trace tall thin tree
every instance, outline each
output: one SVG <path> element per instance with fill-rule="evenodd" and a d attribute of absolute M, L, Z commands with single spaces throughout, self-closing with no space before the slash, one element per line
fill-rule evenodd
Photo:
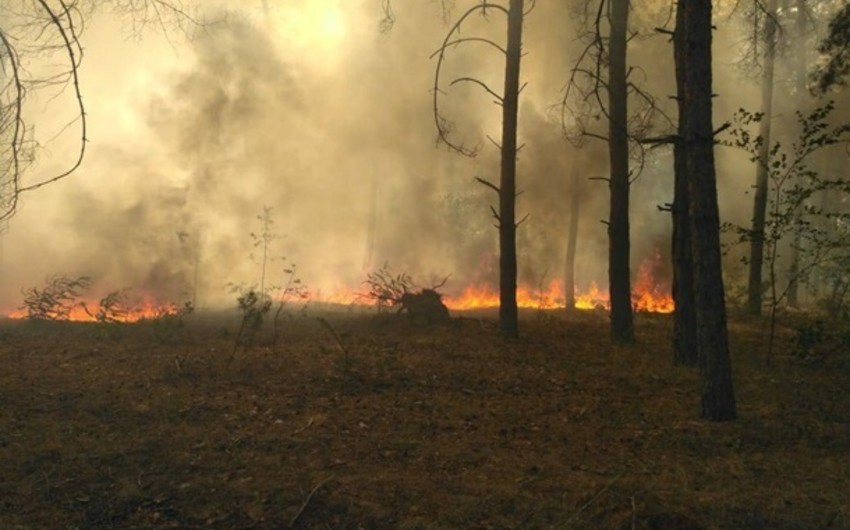
<path fill-rule="evenodd" d="M 672 290 L 675 306 L 673 318 L 673 342 L 674 364 L 695 367 L 698 363 L 698 354 L 696 312 L 694 305 L 693 265 L 688 184 L 687 159 L 688 151 L 683 140 L 687 132 L 687 110 L 684 97 L 685 69 L 684 59 L 677 56 L 685 51 L 684 11 L 678 9 L 676 29 L 673 34 L 675 61 L 675 73 L 677 88 L 676 97 L 679 117 L 678 132 L 673 144 L 674 154 L 674 197 L 671 209 L 673 230 L 672 245 L 673 278 Z"/>
<path fill-rule="evenodd" d="M 630 185 L 626 65 L 629 0 L 611 0 L 610 9 L 609 70 L 608 82 L 609 122 L 609 155 L 610 165 L 609 188 L 610 207 L 608 224 L 609 244 L 609 279 L 611 314 L 611 335 L 616 342 L 629 343 L 635 340 L 631 299 L 629 212 Z"/>
<path fill-rule="evenodd" d="M 777 17 L 777 0 L 769 0 L 763 9 L 764 25 L 764 54 L 762 64 L 761 93 L 761 111 L 764 116 L 760 123 L 759 135 L 764 140 L 759 154 L 760 162 L 757 166 L 750 247 L 747 308 L 749 313 L 760 316 L 762 310 L 763 290 L 763 278 L 765 225 L 768 195 L 768 181 L 767 162 L 771 140 L 771 132 L 774 84 L 774 75 L 778 32 Z"/>
<path fill-rule="evenodd" d="M 518 108 L 520 64 L 524 0 L 510 0 L 508 19 L 507 47 L 503 102 L 500 191 L 499 196 L 500 272 L 500 328 L 505 337 L 518 337 L 518 317 L 516 291 L 517 281 L 516 230 L 517 226 L 515 210 L 516 200 L 516 175 Z"/>
<path fill-rule="evenodd" d="M 579 54 L 566 85 L 560 107 L 564 135 L 575 147 L 581 147 L 587 137 L 607 141 L 609 152 L 609 177 L 604 179 L 609 185 L 609 216 L 607 220 L 609 243 L 609 287 L 611 310 L 611 336 L 616 343 L 631 343 L 634 339 L 630 268 L 630 185 L 643 166 L 646 157 L 641 142 L 651 142 L 647 135 L 658 125 L 671 122 L 658 106 L 654 97 L 629 78 L 629 71 L 641 71 L 627 66 L 628 41 L 639 34 L 629 32 L 630 3 L 626 0 L 585 0 L 579 3 L 580 38 L 586 46 Z"/>
<path fill-rule="evenodd" d="M 795 29 L 794 82 L 797 108 L 803 108 L 809 95 L 807 88 L 807 56 L 805 42 L 809 27 L 809 14 L 806 4 L 806 0 L 795 0 Z M 788 305 L 795 308 L 799 306 L 799 279 L 801 267 L 801 252 L 802 237 L 801 233 L 802 223 L 802 203 L 794 212 L 795 219 L 790 252 L 788 298 Z"/>
<path fill-rule="evenodd" d="M 446 35 L 442 45 L 434 55 L 439 57 L 435 72 L 433 95 L 433 106 L 435 122 L 441 140 L 452 149 L 467 156 L 473 156 L 478 152 L 454 141 L 450 136 L 453 125 L 439 114 L 440 77 L 447 50 L 465 42 L 483 42 L 500 51 L 505 57 L 504 89 L 500 96 L 481 80 L 470 77 L 458 77 L 451 84 L 466 82 L 479 86 L 495 98 L 502 108 L 502 125 L 500 179 L 498 186 L 480 177 L 477 181 L 497 192 L 499 199 L 499 209 L 492 211 L 498 225 L 500 248 L 500 327 L 503 335 L 510 338 L 518 338 L 519 330 L 516 292 L 517 286 L 517 268 L 516 229 L 519 224 L 516 220 L 516 180 L 517 136 L 520 65 L 522 54 L 522 30 L 525 13 L 523 0 L 510 0 L 508 7 L 502 5 L 485 2 L 472 7 L 462 14 Z M 486 17 L 488 10 L 502 12 L 507 18 L 507 42 L 505 48 L 487 38 L 458 36 L 462 23 L 474 13 L 481 12 Z"/>
<path fill-rule="evenodd" d="M 682 99 L 680 139 L 686 160 L 684 168 L 688 176 L 688 185 L 691 239 L 694 268 L 693 281 L 695 296 L 699 365 L 701 376 L 702 417 L 712 421 L 733 420 L 737 415 L 730 362 L 720 246 L 720 233 L 714 153 L 714 134 L 712 122 L 712 0 L 678 0 L 676 32 L 683 32 L 674 40 L 676 65 L 681 71 L 679 93 Z"/>

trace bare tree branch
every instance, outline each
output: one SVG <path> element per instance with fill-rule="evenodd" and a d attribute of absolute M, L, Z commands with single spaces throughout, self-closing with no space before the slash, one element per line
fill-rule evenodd
<path fill-rule="evenodd" d="M 501 190 L 497 185 L 493 184 L 485 179 L 476 176 L 474 179 L 481 184 L 491 189 L 496 192 L 497 196 L 501 194 Z"/>
<path fill-rule="evenodd" d="M 497 10 L 507 16 L 510 12 L 502 5 L 489 3 L 485 0 L 481 4 L 475 5 L 463 13 L 448 31 L 442 44 L 431 57 L 437 57 L 432 93 L 433 97 L 433 112 L 435 125 L 438 133 L 438 141 L 444 144 L 450 149 L 468 157 L 473 157 L 477 155 L 479 148 L 470 148 L 450 138 L 455 125 L 440 114 L 439 97 L 443 92 L 440 88 L 440 78 L 448 49 L 464 42 L 487 42 L 506 54 L 505 49 L 485 39 L 465 38 L 452 39 L 455 35 L 459 34 L 461 26 L 467 18 L 478 12 L 486 16 L 488 7 Z M 502 101 L 503 97 L 490 90 L 484 82 L 471 78 L 460 78 L 466 81 L 477 83 L 490 93 Z"/>
<path fill-rule="evenodd" d="M 97 9 L 110 9 L 129 18 L 134 33 L 140 34 L 145 27 L 154 24 L 164 32 L 175 26 L 183 30 L 204 25 L 183 0 L 109 0 L 88 4 L 75 0 L 19 0 L 14 4 L 6 0 L 0 7 L 0 68 L 4 75 L 0 91 L 0 222 L 14 215 L 22 193 L 36 190 L 74 174 L 81 166 L 86 155 L 88 117 L 81 87 L 80 69 L 85 55 L 81 39 L 87 17 Z M 24 172 L 36 155 L 36 148 L 40 143 L 23 117 L 28 94 L 48 91 L 46 100 L 50 102 L 60 97 L 66 88 L 70 88 L 75 108 L 74 116 L 55 136 L 62 136 L 70 127 L 79 128 L 79 145 L 67 168 L 29 184 L 24 183 Z M 36 74 L 21 67 L 35 60 L 53 59 L 56 53 L 59 61 L 51 61 L 50 67 Z"/>
<path fill-rule="evenodd" d="M 73 89 L 79 112 L 78 117 L 80 125 L 80 143 L 78 155 L 69 168 L 59 174 L 45 180 L 18 189 L 18 193 L 34 190 L 67 177 L 80 167 L 85 156 L 87 139 L 86 135 L 87 129 L 87 123 L 86 114 L 79 82 L 79 67 L 83 58 L 83 51 L 74 24 L 71 9 L 63 0 L 59 1 L 63 9 L 62 19 L 50 8 L 45 0 L 37 1 L 48 15 L 63 41 L 68 58 Z M 63 25 L 63 20 L 67 26 Z"/>
<path fill-rule="evenodd" d="M 497 103 L 501 105 L 503 102 L 502 96 L 498 94 L 494 91 L 485 83 L 481 81 L 476 78 L 468 77 L 461 77 L 454 80 L 450 83 L 450 86 L 453 86 L 458 83 L 465 82 L 469 82 L 477 85 L 483 88 L 487 92 L 495 98 Z"/>

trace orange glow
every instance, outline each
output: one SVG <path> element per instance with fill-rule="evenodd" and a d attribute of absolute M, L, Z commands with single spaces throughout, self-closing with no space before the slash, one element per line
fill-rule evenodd
<path fill-rule="evenodd" d="M 661 258 L 657 251 L 654 256 L 641 264 L 632 285 L 632 303 L 634 310 L 640 312 L 671 313 L 675 306 L 669 291 L 669 284 L 658 281 L 655 272 L 660 268 Z M 564 308 L 566 303 L 562 281 L 553 281 L 540 286 L 519 285 L 517 291 L 517 304 L 519 308 L 536 309 L 555 309 Z M 450 310 L 460 311 L 499 308 L 499 291 L 486 284 L 468 286 L 458 294 L 443 295 L 443 301 Z M 177 305 L 157 303 L 152 296 L 142 296 L 137 301 L 122 303 L 119 311 L 110 313 L 107 321 L 132 322 L 177 314 L 180 309 Z M 368 307 L 374 305 L 374 301 L 368 298 L 362 290 L 338 287 L 329 294 L 318 292 L 312 294 L 304 301 L 325 304 Z M 575 289 L 575 308 L 583 310 L 606 310 L 610 308 L 609 293 L 593 282 L 585 290 Z M 81 304 L 74 306 L 70 312 L 68 321 L 97 321 L 100 301 L 85 301 L 85 307 Z M 18 319 L 27 317 L 26 311 L 17 309 L 5 312 L 6 317 Z"/>
<path fill-rule="evenodd" d="M 600 290 L 600 289 L 594 281 L 589 290 L 584 292 L 576 292 L 575 297 L 575 308 L 584 310 L 599 309 L 603 309 L 607 310 L 609 307 L 609 295 L 607 291 Z"/>
<path fill-rule="evenodd" d="M 632 287 L 632 304 L 635 311 L 641 312 L 672 313 L 675 306 L 668 287 L 655 279 L 654 271 L 659 268 L 661 261 L 660 253 L 656 251 L 654 256 L 641 264 Z M 517 290 L 517 305 L 521 308 L 549 309 L 564 308 L 566 303 L 562 282 L 552 281 L 543 288 L 533 288 L 529 286 L 519 286 Z M 468 287 L 458 296 L 445 296 L 443 300 L 448 308 L 454 310 L 466 310 L 499 307 L 499 291 L 485 285 Z M 587 290 L 576 289 L 575 298 L 575 308 L 584 310 L 599 309 L 609 310 L 609 292 L 601 289 L 594 281 Z"/>
<path fill-rule="evenodd" d="M 675 310 L 675 305 L 671 295 L 668 293 L 666 288 L 661 286 L 653 277 L 653 269 L 658 266 L 661 257 L 657 255 L 654 261 L 646 261 L 640 266 L 635 280 L 632 286 L 632 305 L 638 311 L 664 313 L 671 313 Z"/>
<path fill-rule="evenodd" d="M 99 320 L 100 300 L 91 300 L 76 304 L 69 311 L 67 317 L 58 320 L 78 322 L 95 322 L 101 320 L 109 322 L 131 323 L 146 320 L 152 320 L 179 313 L 176 304 L 161 304 L 156 302 L 148 296 L 143 296 L 140 301 L 131 305 L 123 305 L 103 314 Z M 13 319 L 23 319 L 28 317 L 27 310 L 18 308 L 14 310 L 6 312 L 4 316 Z"/>

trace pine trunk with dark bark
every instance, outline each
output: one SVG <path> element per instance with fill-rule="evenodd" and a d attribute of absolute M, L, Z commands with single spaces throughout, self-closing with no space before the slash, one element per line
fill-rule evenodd
<path fill-rule="evenodd" d="M 712 118 L 712 18 L 712 0 L 678 0 L 677 30 L 685 33 L 675 43 L 678 48 L 675 56 L 682 73 L 679 92 L 682 96 L 683 126 L 680 140 L 685 151 L 691 221 L 691 244 L 694 268 L 693 282 L 695 298 L 699 363 L 701 378 L 702 418 L 713 421 L 732 420 L 737 416 L 729 353 L 720 246 L 720 236 L 714 153 L 714 136 Z"/>
<path fill-rule="evenodd" d="M 763 296 L 763 280 L 764 246 L 766 214 L 768 195 L 768 163 L 771 133 L 773 93 L 777 30 L 775 19 L 777 11 L 776 0 L 767 0 L 764 42 L 765 49 L 761 84 L 761 112 L 764 114 L 760 122 L 759 133 L 763 141 L 758 152 L 750 250 L 747 309 L 750 314 L 760 315 L 762 310 Z"/>
<path fill-rule="evenodd" d="M 508 20 L 507 51 L 503 100 L 503 110 L 499 218 L 500 254 L 500 327 L 503 335 L 510 338 L 518 337 L 518 316 L 516 292 L 517 284 L 516 225 L 515 221 L 517 133 L 519 85 L 523 14 L 524 4 L 523 0 L 510 0 Z"/>
<path fill-rule="evenodd" d="M 671 210 L 673 226 L 672 249 L 673 273 L 672 293 L 675 305 L 673 329 L 673 348 L 675 365 L 695 367 L 698 363 L 698 356 L 693 286 L 693 262 L 691 250 L 690 224 L 686 151 L 682 139 L 686 133 L 686 111 L 684 104 L 683 84 L 684 68 L 683 60 L 677 56 L 674 61 L 677 84 L 677 97 L 679 117 L 678 136 L 674 144 L 674 197 Z M 681 19 L 684 15 L 684 10 L 677 10 L 677 28 L 674 34 L 674 54 L 682 54 L 685 32 L 679 29 L 684 27 Z"/>
<path fill-rule="evenodd" d="M 609 283 L 611 314 L 611 334 L 614 341 L 620 343 L 630 343 L 634 341 L 634 330 L 631 297 L 630 270 L 629 197 L 630 192 L 627 117 L 627 94 L 626 75 L 627 31 L 629 11 L 629 0 L 612 0 L 610 7 L 611 29 L 609 44 L 609 73 L 608 80 L 609 108 L 610 208 L 608 229 L 609 239 Z"/>

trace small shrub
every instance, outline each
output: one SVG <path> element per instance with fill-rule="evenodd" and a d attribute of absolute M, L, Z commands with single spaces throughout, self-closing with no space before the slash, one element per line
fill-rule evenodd
<path fill-rule="evenodd" d="M 411 291 L 414 287 L 414 283 L 410 275 L 406 273 L 394 274 L 390 271 L 386 263 L 376 271 L 368 274 L 365 282 L 369 289 L 369 291 L 366 296 L 377 303 L 379 311 L 387 307 L 401 304 L 403 297 Z"/>
<path fill-rule="evenodd" d="M 27 311 L 27 318 L 35 320 L 69 320 L 74 309 L 79 307 L 88 313 L 84 303 L 78 299 L 91 287 L 91 278 L 84 276 L 73 278 L 63 276 L 51 276 L 46 279 L 45 286 L 41 289 L 34 287 L 23 290 L 24 298 L 23 305 L 19 308 Z"/>
<path fill-rule="evenodd" d="M 261 293 L 253 288 L 246 289 L 238 289 L 239 295 L 237 298 L 238 307 L 242 313 L 241 323 L 235 339 L 232 355 L 235 355 L 240 345 L 244 346 L 250 343 L 255 335 L 261 328 L 265 317 L 271 309 L 272 303 L 272 299 L 266 294 Z"/>

